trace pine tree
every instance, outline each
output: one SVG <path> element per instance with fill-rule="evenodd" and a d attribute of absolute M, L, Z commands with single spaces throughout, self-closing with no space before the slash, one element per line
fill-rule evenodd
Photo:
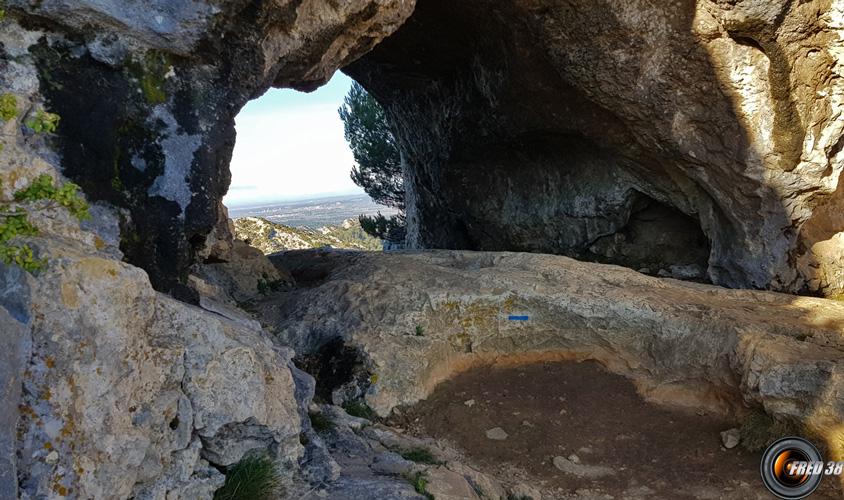
<path fill-rule="evenodd" d="M 362 188 L 376 203 L 399 210 L 399 214 L 388 218 L 380 214 L 371 217 L 362 215 L 359 217 L 362 228 L 369 234 L 375 237 L 392 241 L 403 241 L 405 221 L 404 214 L 404 191 L 400 156 L 395 139 L 391 132 L 383 109 L 371 95 L 359 84 L 354 82 L 339 111 L 340 117 L 344 123 L 345 137 L 351 148 L 356 165 L 352 167 L 351 176 L 353 182 Z"/>

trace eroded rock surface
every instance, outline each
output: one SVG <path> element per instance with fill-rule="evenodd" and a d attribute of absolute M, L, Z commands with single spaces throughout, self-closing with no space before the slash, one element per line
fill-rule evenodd
<path fill-rule="evenodd" d="M 217 467 L 232 465 L 249 451 L 269 452 L 281 471 L 293 472 L 304 449 L 298 441 L 303 419 L 298 409 L 307 405 L 298 388 L 307 377 L 291 367 L 292 350 L 276 347 L 257 322 L 232 308 L 227 316 L 192 306 L 155 291 L 145 270 L 121 261 L 118 210 L 104 203 L 91 207 L 92 219 L 81 223 L 64 209 L 25 203 L 29 221 L 37 228 L 38 236 L 14 242 L 30 244 L 45 265 L 32 275 L 15 266 L 0 264 L 0 330 L 4 344 L 0 375 L 3 398 L 0 440 L 0 495 L 4 498 L 210 498 L 225 480 Z M 28 33 L 5 22 L 2 28 L 4 51 L 23 50 L 0 71 L 3 90 L 14 93 L 17 113 L 3 121 L 0 160 L 0 201 L 14 207 L 14 192 L 28 186 L 40 175 L 49 175 L 57 183 L 65 182 L 50 136 L 33 133 L 24 123 L 42 106 L 36 70 L 25 49 L 33 40 Z M 247 275 L 243 288 L 254 287 L 261 268 L 280 276 L 259 251 L 235 261 L 228 275 Z"/>
<path fill-rule="evenodd" d="M 639 0 L 624 2 L 507 0 L 421 1 L 410 19 L 391 37 L 345 70 L 386 105 L 403 154 L 408 196 L 409 243 L 417 247 L 555 253 L 622 264 L 633 268 L 701 263 L 712 282 L 731 287 L 750 287 L 835 294 L 842 290 L 841 200 L 842 140 L 844 5 L 841 1 L 775 2 L 692 0 L 673 2 Z M 651 238 L 628 242 L 629 252 L 606 247 L 602 240 L 636 233 L 637 213 L 656 202 L 672 212 L 657 226 L 664 233 L 679 225 L 688 236 L 657 246 Z M 694 244 L 696 234 L 705 234 L 705 241 Z"/>
<path fill-rule="evenodd" d="M 51 248 L 51 269 L 30 283 L 32 317 L 26 334 L 21 334 L 11 346 L 33 344 L 25 368 L 18 446 L 21 492 L 34 497 L 61 495 L 83 498 L 127 497 L 160 498 L 167 496 L 206 498 L 222 484 L 222 475 L 208 464 L 232 465 L 250 450 L 276 449 L 279 462 L 293 467 L 302 451 L 298 441 L 300 426 L 293 378 L 288 365 L 293 352 L 274 347 L 262 332 L 155 293 L 143 271 L 116 261 L 82 252 L 71 246 Z"/>
<path fill-rule="evenodd" d="M 148 271 L 155 287 L 196 303 L 198 294 L 185 285 L 190 266 L 199 260 L 226 258 L 231 236 L 220 202 L 230 183 L 228 165 L 234 140 L 234 116 L 244 104 L 273 86 L 312 90 L 343 65 L 387 107 L 405 162 L 410 245 L 415 247 L 556 253 L 657 272 L 664 270 L 726 286 L 831 295 L 844 292 L 840 175 L 844 161 L 842 146 L 844 4 L 839 0 L 792 2 L 685 0 L 672 3 L 638 0 L 618 5 L 584 0 L 430 1 L 392 0 L 248 2 L 244 0 L 133 3 L 55 0 L 36 2 L 8 1 L 9 19 L 3 26 L 4 71 L 15 72 L 30 61 L 49 105 L 63 117 L 59 145 L 66 175 L 82 184 L 89 197 L 123 207 L 121 248 L 130 261 Z"/>
<path fill-rule="evenodd" d="M 51 109 L 62 117 L 58 145 L 64 174 L 81 185 L 91 200 L 102 200 L 126 209 L 121 215 L 121 248 L 130 262 L 146 270 L 157 289 L 174 293 L 181 299 L 196 302 L 197 294 L 185 286 L 189 267 L 197 260 L 220 257 L 227 249 L 206 238 L 216 228 L 216 237 L 231 240 L 221 202 L 230 182 L 229 163 L 235 138 L 234 116 L 247 101 L 264 93 L 272 85 L 311 91 L 328 80 L 335 70 L 360 56 L 399 26 L 415 7 L 412 0 L 360 0 L 339 2 L 322 0 L 268 2 L 191 0 L 142 2 L 54 0 L 36 3 L 15 0 L 6 2 L 6 19 L 0 27 L 0 38 L 5 52 L 0 69 L 8 75 L 26 67 Z M 2 91 L 11 90 L 7 81 Z"/>
<path fill-rule="evenodd" d="M 470 500 L 479 498 L 477 491 L 484 491 L 484 498 L 506 500 L 517 486 L 490 476 L 467 464 L 464 456 L 443 441 L 413 437 L 395 429 L 365 419 L 350 416 L 341 408 L 329 405 L 313 406 L 310 414 L 322 422 L 320 429 L 307 428 L 306 434 L 309 441 L 301 475 L 288 492 L 290 498 L 305 498 L 309 495 L 340 500 L 363 498 L 374 498 L 391 500 L 436 498 Z"/>
<path fill-rule="evenodd" d="M 632 378 L 643 397 L 655 401 L 739 415 L 753 406 L 781 419 L 796 421 L 825 436 L 835 450 L 844 427 L 844 369 L 842 365 L 844 306 L 838 302 L 765 292 L 735 291 L 705 285 L 653 278 L 620 267 L 578 262 L 564 257 L 530 254 L 433 251 L 417 253 L 371 255 L 366 253 L 301 251 L 275 255 L 275 261 L 300 269 L 312 258 L 324 271 L 333 256 L 337 266 L 318 283 L 281 301 L 260 306 L 271 313 L 266 319 L 284 318 L 274 324 L 280 343 L 297 345 L 300 353 L 317 348 L 328 339 L 342 337 L 347 346 L 359 348 L 368 359 L 371 376 L 365 399 L 380 415 L 387 415 L 393 408 L 425 398 L 437 383 L 470 366 L 489 363 L 514 363 L 553 359 L 596 359 L 612 371 Z"/>

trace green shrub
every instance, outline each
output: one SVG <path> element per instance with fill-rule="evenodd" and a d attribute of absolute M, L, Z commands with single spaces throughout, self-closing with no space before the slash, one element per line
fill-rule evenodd
<path fill-rule="evenodd" d="M 424 336 L 425 330 L 423 326 L 421 325 L 416 325 L 415 330 L 415 335 L 418 336 Z"/>
<path fill-rule="evenodd" d="M 275 292 L 280 290 L 283 288 L 284 282 L 281 280 L 269 280 L 269 276 L 265 273 L 263 273 L 261 278 L 257 279 L 257 289 L 259 294 L 266 296 L 271 292 Z"/>
<path fill-rule="evenodd" d="M 425 496 L 429 500 L 434 500 L 434 495 L 430 494 L 427 490 L 428 482 L 425 476 L 422 472 L 418 472 L 414 475 L 406 477 L 413 487 L 415 491 L 421 495 Z"/>
<path fill-rule="evenodd" d="M 41 270 L 46 265 L 45 261 L 35 258 L 33 251 L 27 244 L 17 243 L 17 239 L 22 237 L 37 236 L 38 230 L 29 220 L 30 213 L 61 208 L 67 209 L 71 214 L 81 221 L 90 218 L 88 203 L 79 195 L 79 187 L 72 183 L 56 186 L 52 177 L 45 174 L 35 179 L 29 186 L 16 192 L 13 199 L 17 203 L 26 203 L 30 205 L 26 210 L 19 207 L 13 208 L 6 204 L 0 204 L 0 261 L 8 265 L 14 264 L 31 273 Z"/>
<path fill-rule="evenodd" d="M 349 415 L 364 419 L 371 420 L 375 417 L 375 412 L 364 402 L 359 400 L 357 401 L 348 402 L 343 405 L 344 409 Z"/>
<path fill-rule="evenodd" d="M 14 201 L 20 203 L 29 202 L 48 201 L 46 208 L 55 208 L 59 206 L 65 208 L 78 219 L 85 220 L 90 218 L 89 207 L 86 201 L 79 196 L 79 186 L 73 183 L 66 183 L 57 187 L 52 177 L 44 173 L 38 177 L 27 187 L 14 193 Z"/>
<path fill-rule="evenodd" d="M 335 426 L 334 422 L 330 420 L 327 416 L 320 412 L 312 412 L 314 413 L 309 413 L 310 423 L 315 432 L 320 433 L 324 433 L 332 430 Z"/>
<path fill-rule="evenodd" d="M 413 448 L 408 450 L 402 450 L 398 452 L 404 459 L 421 464 L 434 465 L 438 465 L 442 463 L 435 458 L 429 451 L 423 448 Z"/>
<path fill-rule="evenodd" d="M 18 115 L 17 106 L 17 99 L 15 95 L 10 93 L 7 93 L 0 95 L 0 119 L 7 121 L 14 119 Z"/>
<path fill-rule="evenodd" d="M 261 500 L 278 498 L 282 494 L 280 480 L 273 461 L 267 456 L 258 455 L 244 458 L 239 462 L 227 470 L 225 483 L 223 487 L 215 492 L 214 500 Z"/>
<path fill-rule="evenodd" d="M 149 50 L 141 59 L 132 61 L 127 65 L 130 72 L 137 80 L 141 91 L 147 103 L 151 105 L 161 104 L 167 101 L 166 85 L 168 73 L 172 70 L 173 66 L 170 56 L 163 52 L 155 50 Z"/>
<path fill-rule="evenodd" d="M 52 133 L 56 131 L 60 119 L 59 115 L 39 109 L 36 112 L 35 116 L 26 121 L 25 124 L 36 133 Z"/>

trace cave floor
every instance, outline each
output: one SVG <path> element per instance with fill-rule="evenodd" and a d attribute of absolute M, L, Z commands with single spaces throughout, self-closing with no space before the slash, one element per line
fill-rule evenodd
<path fill-rule="evenodd" d="M 461 374 L 437 387 L 430 397 L 394 418 L 392 425 L 405 428 L 414 435 L 443 439 L 462 451 L 485 472 L 499 478 L 513 479 L 533 485 L 552 498 L 699 498 L 760 499 L 773 498 L 762 485 L 758 471 L 761 453 L 752 453 L 739 446 L 729 450 L 722 447 L 720 432 L 735 427 L 736 423 L 711 415 L 669 409 L 644 402 L 627 379 L 610 373 L 594 362 L 555 362 L 504 368 L 480 368 Z M 841 498 L 840 490 L 828 479 L 812 498 Z"/>

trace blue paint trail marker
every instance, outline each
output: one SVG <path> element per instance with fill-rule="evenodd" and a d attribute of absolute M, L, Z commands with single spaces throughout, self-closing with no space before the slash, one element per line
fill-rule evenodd
<path fill-rule="evenodd" d="M 509 315 L 507 320 L 514 321 L 527 321 L 530 319 L 528 315 Z"/>

